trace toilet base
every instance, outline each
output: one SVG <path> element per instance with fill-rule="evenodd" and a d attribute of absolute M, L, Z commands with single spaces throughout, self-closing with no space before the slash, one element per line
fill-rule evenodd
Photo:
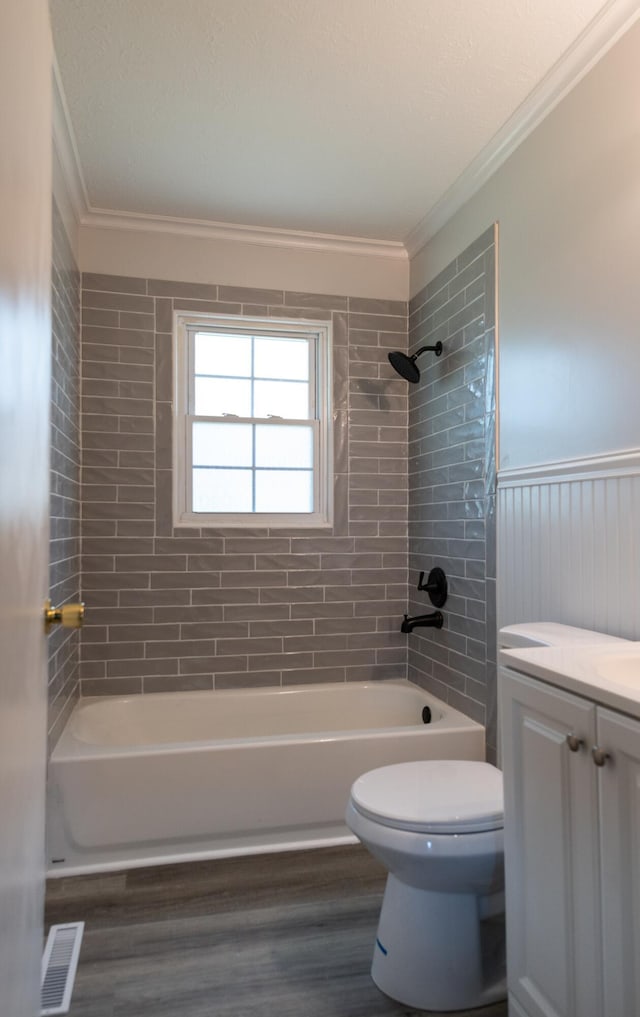
<path fill-rule="evenodd" d="M 425 1010 L 452 1011 L 481 1007 L 506 998 L 504 935 L 504 918 L 491 918 L 481 921 L 478 912 L 480 898 L 472 894 L 450 894 L 421 890 L 402 883 L 389 873 L 380 917 L 371 971 L 374 982 L 385 994 L 406 1005 Z"/>

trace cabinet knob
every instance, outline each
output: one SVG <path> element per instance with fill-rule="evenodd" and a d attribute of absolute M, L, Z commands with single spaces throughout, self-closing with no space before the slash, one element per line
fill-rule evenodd
<path fill-rule="evenodd" d="M 592 750 L 592 757 L 595 765 L 602 768 L 611 757 L 609 753 L 597 746 L 594 746 Z"/>
<path fill-rule="evenodd" d="M 578 752 L 580 748 L 584 745 L 584 740 L 572 733 L 568 733 L 566 737 L 566 741 L 570 751 L 573 752 Z"/>

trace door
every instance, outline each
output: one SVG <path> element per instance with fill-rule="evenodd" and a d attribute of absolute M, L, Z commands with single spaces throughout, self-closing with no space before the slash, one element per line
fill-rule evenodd
<path fill-rule="evenodd" d="M 0 7 L 0 238 L 0 593 L 0 1012 L 11 1017 L 32 1017 L 39 1009 L 40 960 L 42 952 L 42 905 L 44 881 L 44 803 L 46 732 L 46 687 L 43 609 L 47 586 L 49 374 L 50 370 L 51 60 L 47 0 L 1 0 Z"/>
<path fill-rule="evenodd" d="M 602 1017 L 601 993 L 600 929 L 596 778 L 589 752 L 595 738 L 595 706 L 587 701 L 502 668 L 500 672 L 500 704 L 505 793 L 505 862 L 507 925 L 507 965 L 510 996 L 529 1017 Z M 573 734 L 583 743 L 571 751 L 566 737 Z"/>
<path fill-rule="evenodd" d="M 600 798 L 603 931 L 605 1014 L 609 1017 L 628 1017 L 632 1014 L 640 1014 L 640 722 L 601 708 L 598 712 L 598 744 L 609 756 L 598 770 Z"/>

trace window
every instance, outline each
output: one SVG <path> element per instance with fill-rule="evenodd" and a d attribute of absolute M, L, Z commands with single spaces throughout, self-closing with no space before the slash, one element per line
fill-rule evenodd
<path fill-rule="evenodd" d="M 330 370 L 330 324 L 292 320 L 236 318 L 176 313 L 175 320 L 175 352 L 174 505 L 176 525 L 219 526 L 289 526 L 314 527 L 330 525 L 332 500 Z"/>

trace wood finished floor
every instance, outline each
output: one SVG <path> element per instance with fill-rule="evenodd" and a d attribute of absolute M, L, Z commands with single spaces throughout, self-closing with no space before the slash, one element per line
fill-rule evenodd
<path fill-rule="evenodd" d="M 368 972 L 386 872 L 360 846 L 148 868 L 95 876 L 56 879 L 47 883 L 46 930 L 50 924 L 84 920 L 86 924 L 70 1017 L 361 1017 L 410 1017 L 421 1012 L 389 1000 L 374 985 Z M 473 1017 L 507 1017 L 507 1003 L 472 1011 Z"/>

